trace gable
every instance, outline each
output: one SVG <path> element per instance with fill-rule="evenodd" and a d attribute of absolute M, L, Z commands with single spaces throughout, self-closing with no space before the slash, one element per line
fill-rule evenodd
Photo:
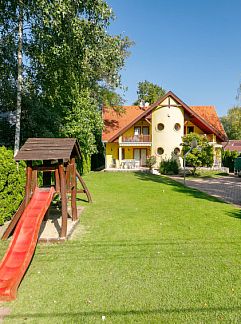
<path fill-rule="evenodd" d="M 223 134 L 226 138 L 227 136 L 224 129 L 222 124 L 216 112 L 216 110 L 214 106 L 190 106 L 191 109 L 195 112 L 207 122 L 215 129 L 221 134 Z"/>
<path fill-rule="evenodd" d="M 111 141 L 112 138 L 118 136 L 121 131 L 122 135 L 127 129 L 131 127 L 132 126 L 129 126 L 133 121 L 138 120 L 140 115 L 147 110 L 147 106 L 142 108 L 138 106 L 124 106 L 123 108 L 123 112 L 119 113 L 114 111 L 114 110 L 109 108 L 105 108 L 103 109 L 103 113 L 104 129 L 102 135 L 102 140 L 105 142 Z"/>
<path fill-rule="evenodd" d="M 185 113 L 190 116 L 190 120 L 206 133 L 212 133 L 216 135 L 221 141 L 226 141 L 227 136 L 218 117 L 214 106 L 188 106 L 175 95 L 170 91 L 161 98 L 159 100 L 148 107 L 131 106 L 127 106 L 123 107 L 124 111 L 121 115 L 117 113 L 110 109 L 103 109 L 103 116 L 105 128 L 104 129 L 102 139 L 106 142 L 113 142 L 128 129 L 132 126 L 139 120 L 142 118 L 149 118 L 153 110 L 166 106 L 173 107 L 182 107 Z"/>

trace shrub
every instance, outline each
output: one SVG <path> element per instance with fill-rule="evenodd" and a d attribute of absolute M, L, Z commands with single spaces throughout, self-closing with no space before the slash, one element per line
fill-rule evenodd
<path fill-rule="evenodd" d="M 222 154 L 222 162 L 224 167 L 228 167 L 230 172 L 233 172 L 234 170 L 234 159 L 238 157 L 239 155 L 240 154 L 236 151 L 232 151 L 228 150 L 224 151 L 223 149 Z"/>
<path fill-rule="evenodd" d="M 176 159 L 167 159 L 169 160 L 165 160 L 161 161 L 159 170 L 161 174 L 178 174 L 179 170 L 178 164 Z"/>
<path fill-rule="evenodd" d="M 196 139 L 198 146 L 198 147 L 192 149 L 186 157 L 186 165 L 189 166 L 193 167 L 192 174 L 195 175 L 197 167 L 205 166 L 210 167 L 213 165 L 213 146 L 209 144 L 208 139 L 205 135 L 201 135 L 192 133 L 184 136 L 183 137 L 183 155 L 189 151 L 190 150 L 193 139 Z"/>
<path fill-rule="evenodd" d="M 13 158 L 13 151 L 9 150 L 4 147 L 0 147 L 0 225 L 2 225 L 6 220 L 10 220 L 14 214 L 23 199 L 24 195 L 25 181 L 25 163 L 21 162 L 17 165 Z"/>
<path fill-rule="evenodd" d="M 156 163 L 156 157 L 155 156 L 151 156 L 146 159 L 146 164 L 148 168 L 149 166 L 150 171 L 152 168 Z"/>

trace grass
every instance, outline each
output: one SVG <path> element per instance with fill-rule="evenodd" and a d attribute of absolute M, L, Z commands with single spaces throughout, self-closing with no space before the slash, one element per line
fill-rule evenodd
<path fill-rule="evenodd" d="M 229 175 L 228 173 L 220 171 L 208 170 L 197 170 L 195 176 L 194 176 L 191 174 L 186 176 L 189 178 L 215 178 L 227 176 Z"/>
<path fill-rule="evenodd" d="M 17 300 L 8 305 L 12 310 L 11 314 L 5 319 L 4 323 L 102 323 L 102 316 L 106 317 L 105 323 L 241 323 L 241 287 L 240 283 L 241 271 L 240 263 L 241 251 L 241 210 L 195 190 L 186 188 L 181 185 L 166 178 L 147 174 L 121 173 L 99 173 L 89 174 L 85 179 L 92 193 L 95 202 L 91 205 L 84 203 L 86 208 L 78 228 L 72 240 L 63 244 L 49 245 L 38 245 L 31 265 L 19 289 Z M 7 247 L 6 243 L 0 242 L 0 257 Z"/>

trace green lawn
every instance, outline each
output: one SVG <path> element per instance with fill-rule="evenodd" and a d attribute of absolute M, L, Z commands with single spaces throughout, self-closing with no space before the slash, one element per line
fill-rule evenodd
<path fill-rule="evenodd" d="M 106 317 L 104 323 L 241 323 L 241 213 L 239 209 L 197 191 L 186 188 L 166 178 L 147 174 L 111 173 L 91 173 L 84 178 L 92 193 L 94 200 L 92 206 L 84 202 L 85 210 L 78 228 L 72 240 L 63 244 L 49 245 L 39 245 L 29 269 L 19 289 L 17 301 L 8 304 L 12 310 L 11 315 L 3 323 L 103 323 L 102 316 Z M 0 256 L 2 256 L 7 245 L 1 241 L 0 246 Z"/>

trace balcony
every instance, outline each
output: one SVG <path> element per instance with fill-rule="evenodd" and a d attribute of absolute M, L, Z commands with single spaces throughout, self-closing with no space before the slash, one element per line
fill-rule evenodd
<path fill-rule="evenodd" d="M 144 135 L 140 134 L 142 135 L 136 135 L 129 137 L 123 136 L 122 139 L 122 143 L 145 143 L 150 144 L 151 142 L 151 135 Z"/>

